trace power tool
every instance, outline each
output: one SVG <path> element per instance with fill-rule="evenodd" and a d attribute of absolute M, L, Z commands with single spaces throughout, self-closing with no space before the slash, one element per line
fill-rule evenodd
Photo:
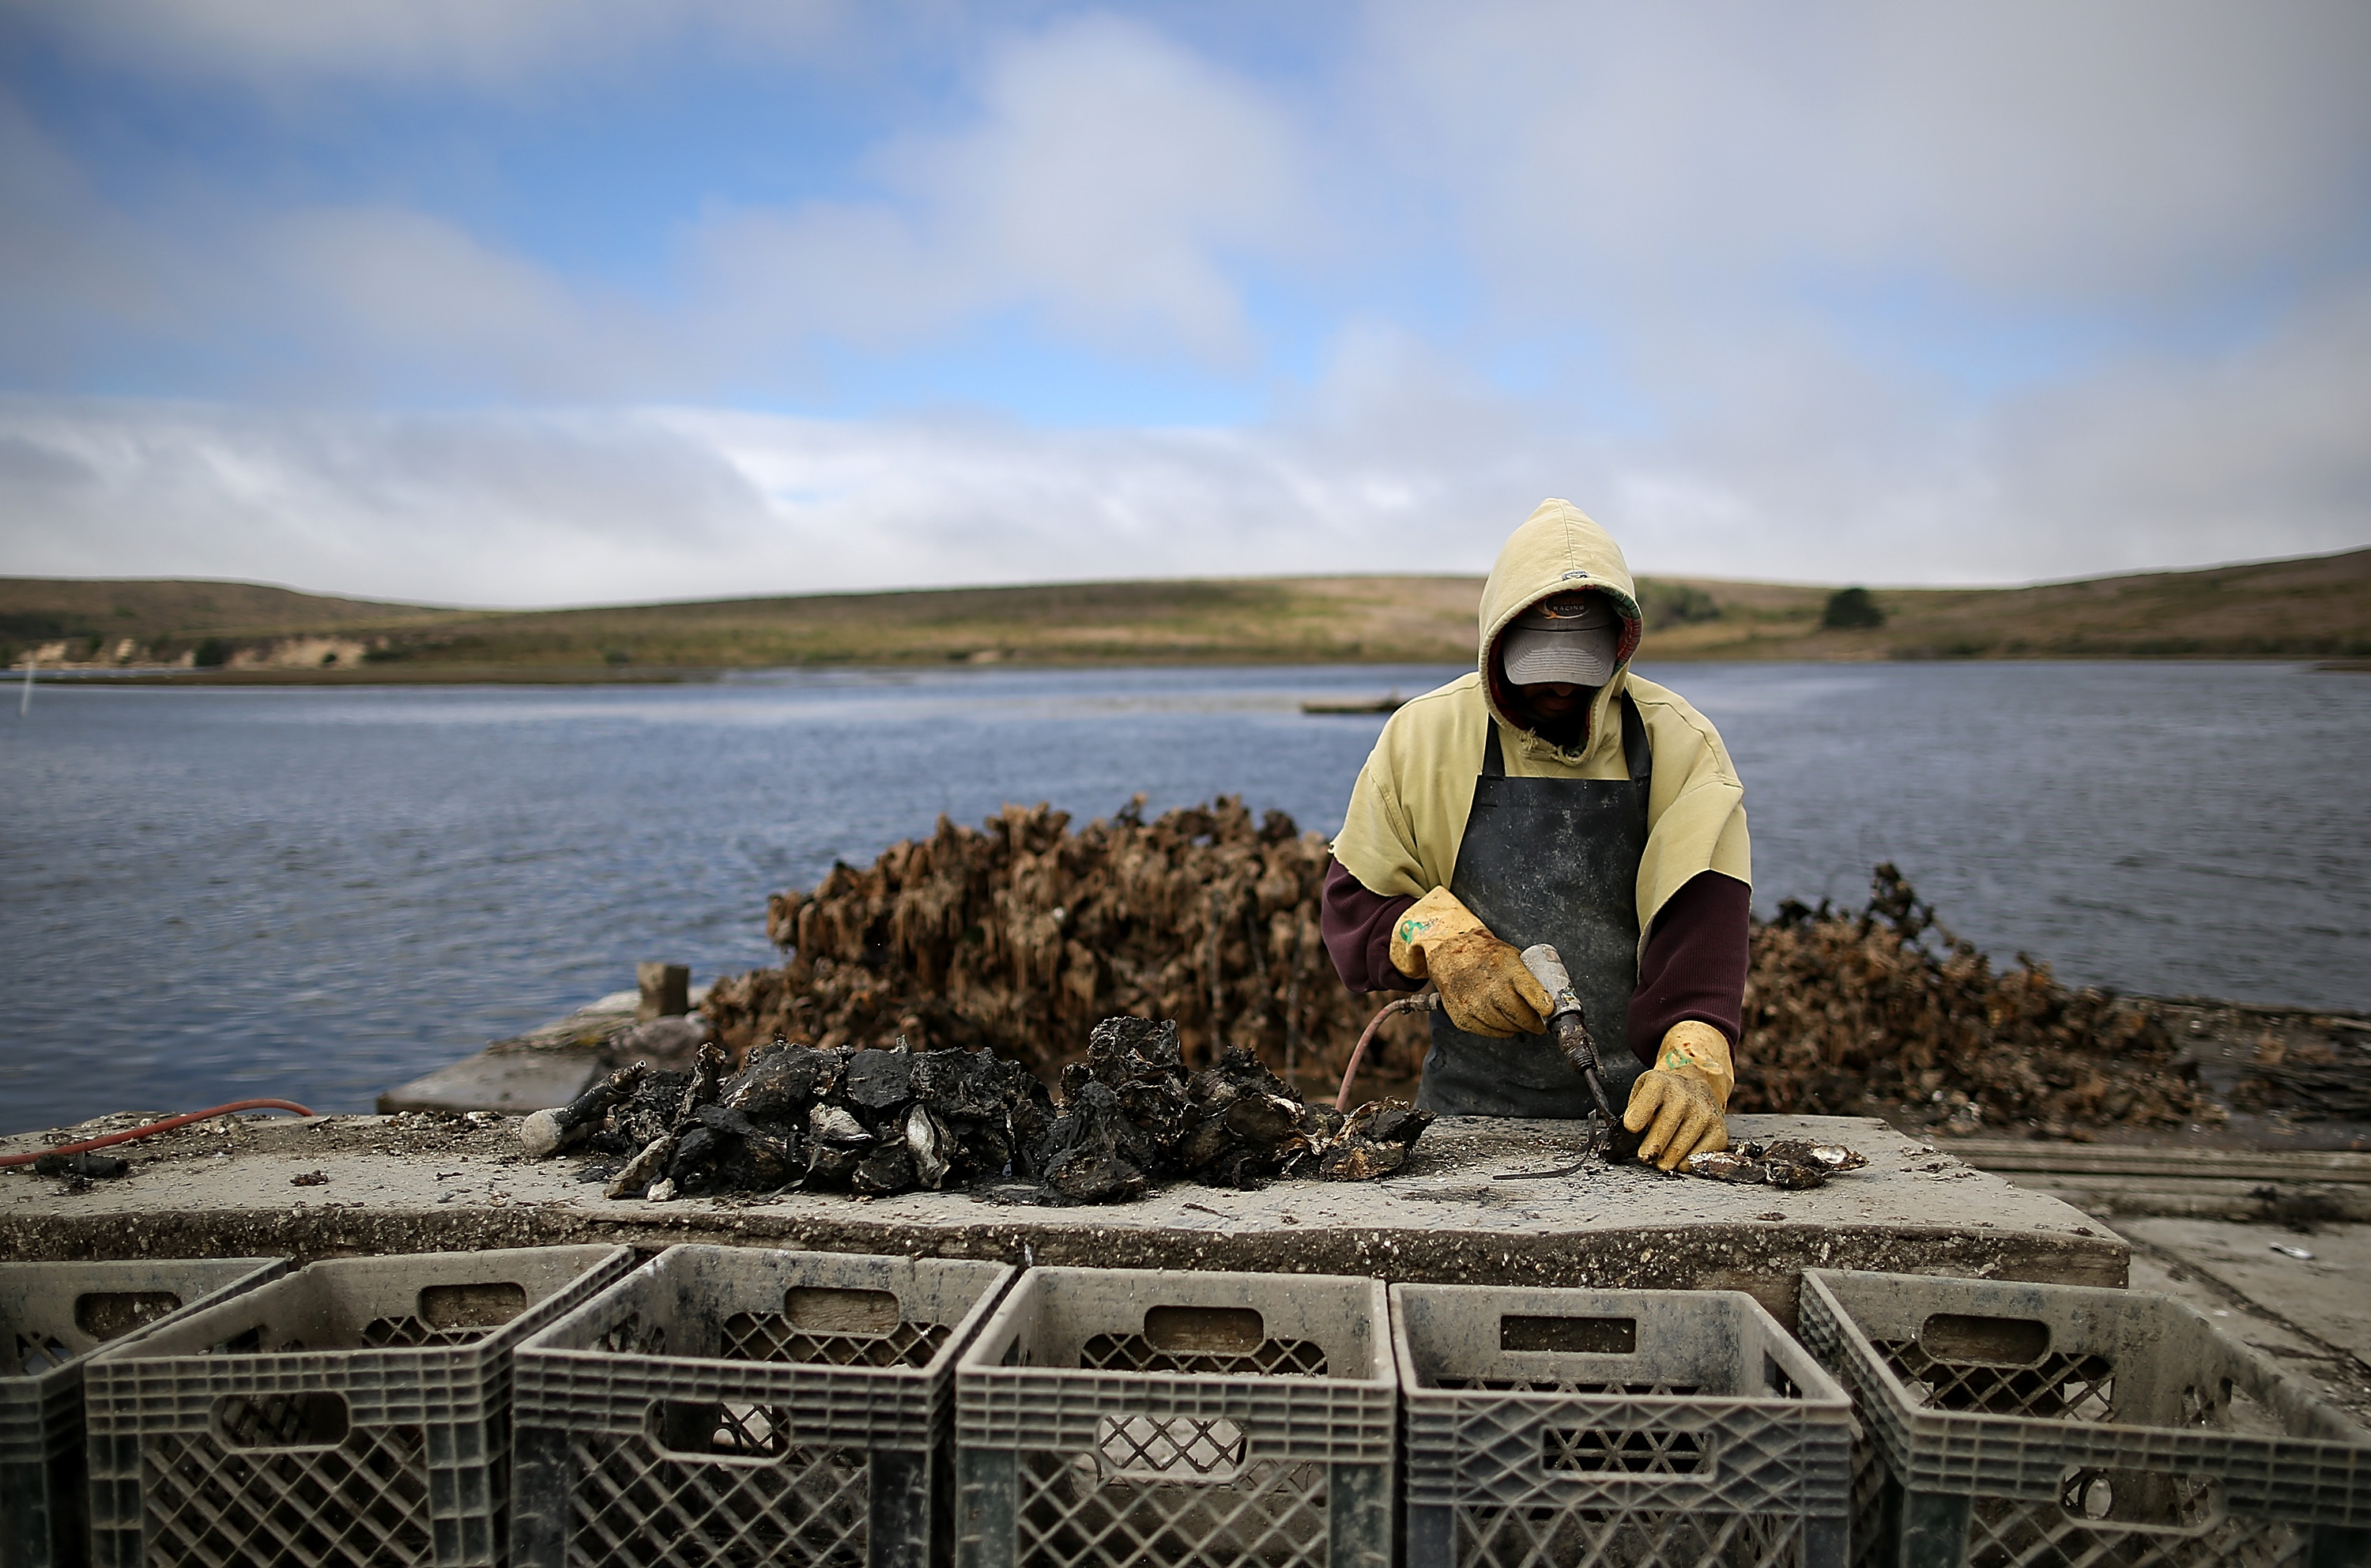
<path fill-rule="evenodd" d="M 1556 947 L 1542 942 L 1521 951 L 1521 962 L 1552 998 L 1546 1024 L 1559 1049 L 1583 1078 L 1600 1113 L 1610 1127 L 1615 1120 L 1606 1094 L 1598 1049 L 1586 1022 L 1584 1011 Z"/>
<path fill-rule="evenodd" d="M 1610 1162 L 1620 1164 L 1635 1157 L 1642 1136 L 1628 1132 L 1613 1113 L 1604 1086 L 1602 1066 L 1581 1004 L 1556 949 L 1543 942 L 1521 951 L 1521 962 L 1552 999 L 1545 1024 L 1567 1059 L 1580 1073 L 1594 1101 L 1601 1124 L 1591 1137 L 1590 1151 L 1578 1162 L 1553 1170 L 1500 1173 L 1496 1180 L 1547 1179 L 1576 1174 L 1602 1151 Z"/>

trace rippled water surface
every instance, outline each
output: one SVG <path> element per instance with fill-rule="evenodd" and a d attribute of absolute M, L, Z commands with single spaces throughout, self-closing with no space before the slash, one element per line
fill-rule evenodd
<path fill-rule="evenodd" d="M 378 1090 L 630 981 L 635 959 L 688 961 L 700 979 L 766 962 L 764 897 L 929 827 L 940 813 L 974 823 L 1008 801 L 1050 801 L 1084 819 L 1145 792 L 1153 810 L 1231 792 L 1330 832 L 1380 719 L 1302 715 L 1302 698 L 1419 691 L 1452 671 L 1320 669 L 791 674 L 651 688 L 125 689 L 43 686 L 26 718 L 0 708 L 0 1131 L 50 1124 L 121 1108 L 183 1108 L 255 1094 L 364 1110 Z M 2070 979 L 2144 991 L 2371 1009 L 2371 865 L 2364 802 L 2371 772 L 2371 678 L 2274 665 L 1649 666 L 1720 725 L 1747 784 L 1761 908 L 1787 896 L 1857 901 L 1874 860 L 1895 859 L 1955 928 L 1998 954 L 2028 950 Z"/>

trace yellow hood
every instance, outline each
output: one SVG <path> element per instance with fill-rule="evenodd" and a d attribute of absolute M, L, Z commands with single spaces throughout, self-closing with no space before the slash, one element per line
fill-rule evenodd
<path fill-rule="evenodd" d="M 1404 705 L 1387 723 L 1357 781 L 1334 852 L 1338 862 L 1375 894 L 1420 896 L 1452 881 L 1490 725 L 1496 723 L 1510 777 L 1625 778 L 1619 723 L 1607 721 L 1614 699 L 1625 691 L 1637 706 L 1652 747 L 1654 765 L 1648 793 L 1648 836 L 1636 887 L 1642 937 L 1665 902 L 1693 877 L 1709 869 L 1751 883 L 1751 860 L 1741 786 L 1715 727 L 1676 694 L 1629 671 L 1641 625 L 1634 584 L 1620 551 L 1607 533 L 1567 502 L 1550 500 L 1541 504 L 1503 547 L 1482 597 L 1476 670 Z M 1575 751 L 1559 748 L 1509 719 L 1495 698 L 1495 642 L 1517 614 L 1548 594 L 1586 586 L 1617 599 L 1627 622 L 1615 673 L 1597 695 L 1588 735 Z"/>
<path fill-rule="evenodd" d="M 1560 593 L 1590 589 L 1613 599 L 1625 621 L 1614 674 L 1596 694 L 1584 740 L 1570 752 L 1554 747 L 1535 735 L 1527 735 L 1528 745 L 1576 765 L 1596 749 L 1590 742 L 1608 733 L 1604 720 L 1612 702 L 1625 686 L 1627 666 L 1639 643 L 1644 627 L 1633 581 L 1620 548 L 1607 532 L 1569 502 L 1553 499 L 1542 502 L 1502 547 L 1485 586 L 1480 606 L 1477 669 L 1490 712 L 1509 731 L 1522 732 L 1504 700 L 1503 679 L 1497 654 L 1498 640 L 1515 617 L 1543 598 Z"/>

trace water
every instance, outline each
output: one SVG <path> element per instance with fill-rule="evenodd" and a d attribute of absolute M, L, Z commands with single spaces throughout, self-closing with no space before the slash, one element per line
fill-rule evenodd
<path fill-rule="evenodd" d="M 836 858 L 861 863 L 945 814 L 974 824 L 1005 801 L 1049 800 L 1084 820 L 1144 791 L 1153 811 L 1229 791 L 1329 832 L 1381 720 L 1301 714 L 1301 698 L 1424 690 L 1447 670 L 1322 669 L 782 674 L 688 687 L 144 689 L 43 686 L 26 718 L 0 717 L 0 1131 L 54 1124 L 120 1108 L 185 1108 L 260 1094 L 359 1111 L 381 1090 L 625 985 L 638 958 L 688 961 L 700 979 L 769 962 L 761 918 L 769 892 L 813 883 Z M 1660 671 L 1720 724 L 1748 786 L 1761 908 L 1787 896 L 1858 901 L 1874 860 L 1896 860 L 1958 930 L 1999 954 L 2026 949 L 2075 982 L 2360 1009 L 2371 1006 L 2371 857 L 2361 802 L 2371 768 L 2371 679 L 2267 664 L 1692 666 Z"/>

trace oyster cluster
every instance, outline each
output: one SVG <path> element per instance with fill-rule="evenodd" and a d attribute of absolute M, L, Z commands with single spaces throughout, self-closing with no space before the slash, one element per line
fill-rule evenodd
<path fill-rule="evenodd" d="M 756 1051 L 737 1073 L 719 1047 L 703 1046 L 691 1073 L 626 1069 L 572 1106 L 532 1118 L 531 1154 L 565 1143 L 621 1161 L 604 1187 L 608 1197 L 653 1199 L 799 1189 L 874 1196 L 1000 1182 L 1033 1188 L 1040 1201 L 1107 1204 L 1139 1197 L 1157 1182 L 1184 1178 L 1212 1186 L 1255 1187 L 1271 1179 L 1369 1180 L 1399 1167 L 1431 1116 L 1390 1101 L 1371 1102 L 1349 1115 L 1301 1101 L 1249 1050 L 1229 1050 L 1209 1068 L 1187 1070 L 1175 1023 L 1119 1016 L 1095 1026 L 1086 1059 L 1065 1068 L 1058 1098 L 1022 1065 L 987 1051 L 825 1048 L 781 1043 Z"/>
<path fill-rule="evenodd" d="M 1839 1145 L 1815 1145 L 1799 1138 L 1744 1143 L 1734 1149 L 1692 1154 L 1682 1167 L 1690 1175 L 1736 1183 L 1764 1184 L 1786 1190 L 1803 1190 L 1822 1186 L 1832 1175 L 1859 1170 L 1867 1165 L 1866 1156 Z"/>
<path fill-rule="evenodd" d="M 1394 1101 L 1371 1101 L 1346 1116 L 1329 1105 L 1303 1101 L 1248 1048 L 1229 1048 L 1215 1065 L 1194 1073 L 1185 1066 L 1176 1025 L 1122 1016 L 1105 1020 L 1093 1031 L 1088 1057 L 1063 1069 L 1063 1111 L 1047 1143 L 1046 1182 L 1074 1202 L 1105 1202 L 1136 1196 L 1158 1181 L 1185 1177 L 1213 1187 L 1256 1188 L 1269 1179 L 1366 1180 L 1398 1169 L 1432 1116 Z"/>
<path fill-rule="evenodd" d="M 1031 1155 L 1057 1115 L 1050 1094 L 1025 1068 L 987 1052 L 825 1049 L 779 1043 L 754 1053 L 736 1074 L 721 1048 L 703 1046 L 692 1073 L 649 1072 L 583 1145 L 586 1152 L 625 1159 L 604 1190 L 611 1197 L 668 1198 L 798 1188 L 875 1196 L 966 1184 L 982 1177 L 1036 1172 Z"/>

